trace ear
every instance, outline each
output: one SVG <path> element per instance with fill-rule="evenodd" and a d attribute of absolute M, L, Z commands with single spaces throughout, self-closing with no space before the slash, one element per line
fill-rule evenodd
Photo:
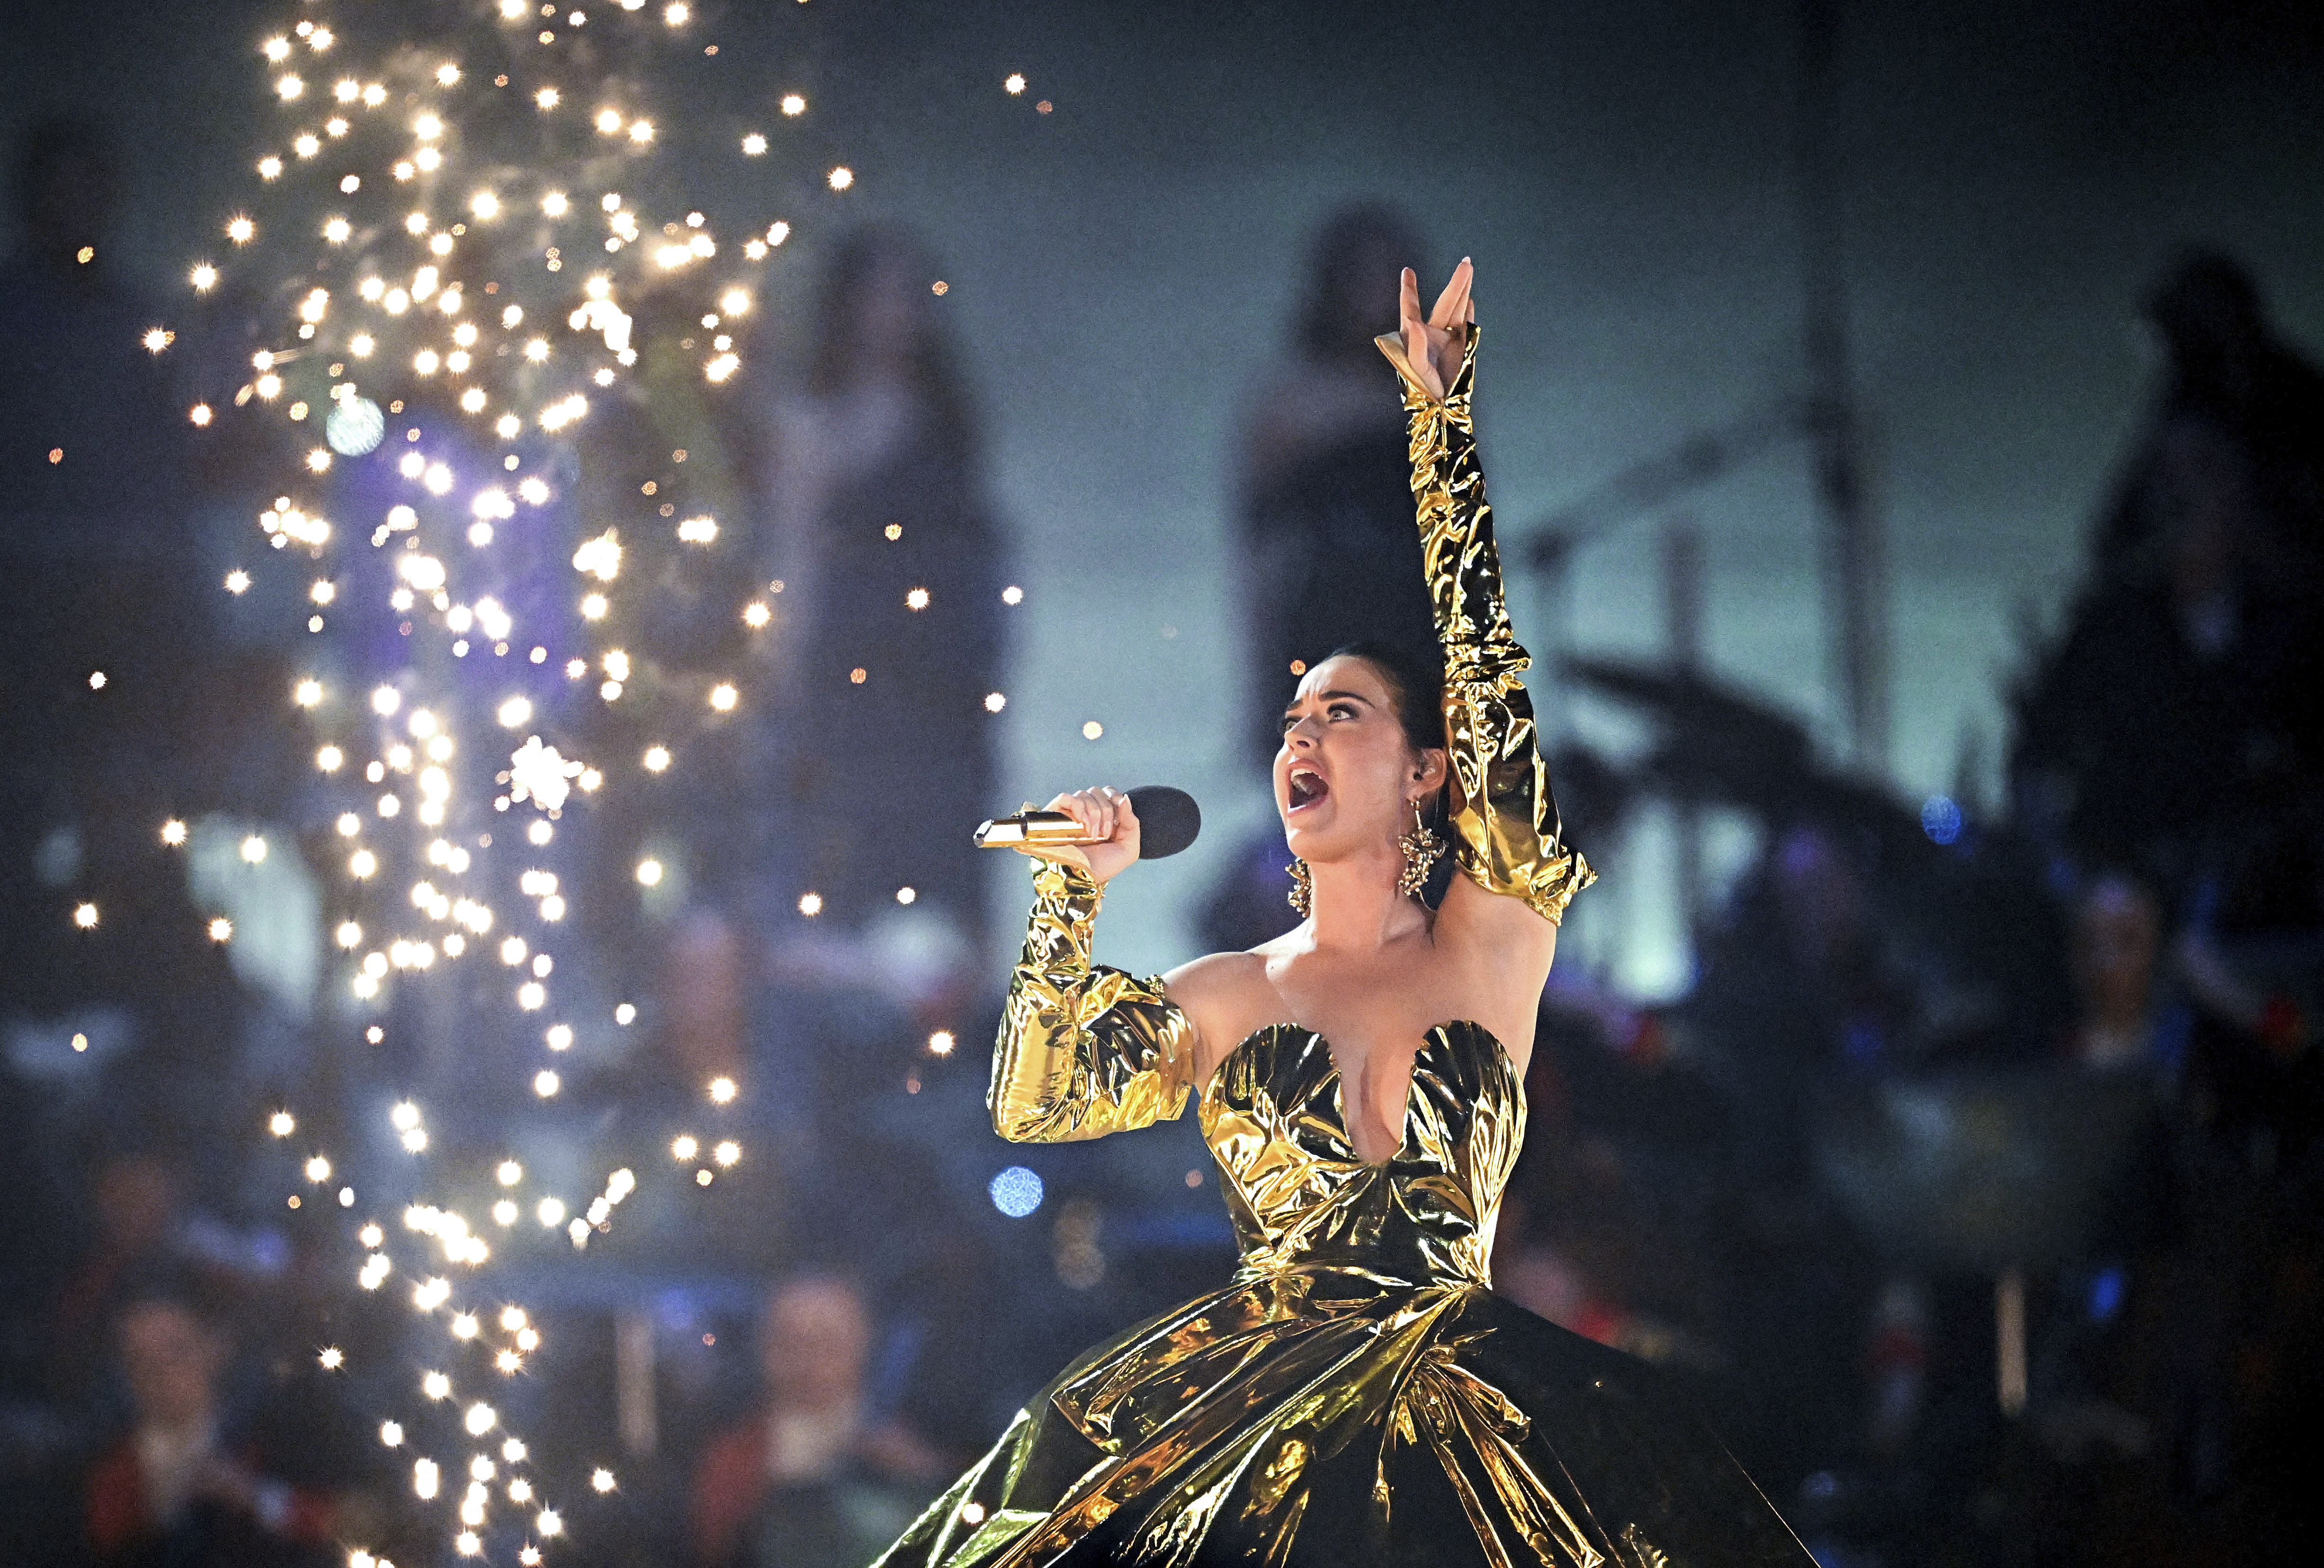
<path fill-rule="evenodd" d="M 1416 753 L 1412 773 L 1408 798 L 1416 800 L 1434 793 L 1444 784 L 1448 770 L 1448 752 L 1443 748 L 1431 748 Z"/>

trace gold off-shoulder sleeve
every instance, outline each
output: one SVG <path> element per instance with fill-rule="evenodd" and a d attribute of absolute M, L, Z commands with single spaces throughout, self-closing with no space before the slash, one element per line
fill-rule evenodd
<path fill-rule="evenodd" d="M 1378 341 L 1404 380 L 1412 477 L 1426 576 L 1444 666 L 1444 706 L 1451 758 L 1450 818 L 1458 865 L 1489 892 L 1517 897 L 1554 925 L 1575 893 L 1596 879 L 1582 855 L 1565 845 L 1528 695 L 1517 678 L 1531 661 L 1511 632 L 1484 484 L 1477 456 L 1471 410 L 1478 335 L 1471 327 L 1459 371 L 1441 401 L 1420 386 L 1395 335 Z"/>
<path fill-rule="evenodd" d="M 1159 978 L 1141 979 L 1091 963 L 1093 931 L 1102 890 L 1082 868 L 1044 862 L 1035 874 L 1036 899 L 1022 957 L 1014 970 L 995 1051 L 989 1103 L 995 1129 L 1002 1138 L 1019 1142 L 1082 1140 L 1179 1117 L 1187 1103 L 1193 1083 L 1194 1028 L 1188 1017 L 1167 1000 Z"/>

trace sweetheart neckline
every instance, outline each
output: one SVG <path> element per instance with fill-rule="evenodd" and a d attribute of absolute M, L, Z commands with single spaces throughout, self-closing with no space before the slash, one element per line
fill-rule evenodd
<path fill-rule="evenodd" d="M 1417 1081 L 1420 1053 L 1439 1038 L 1449 1040 L 1451 1029 L 1464 1026 L 1491 1044 L 1495 1059 L 1507 1070 L 1520 1098 L 1524 1092 L 1524 1081 L 1505 1045 L 1493 1031 L 1473 1019 L 1449 1019 L 1425 1028 L 1407 1071 L 1396 1148 L 1384 1161 L 1354 1160 L 1362 1167 L 1379 1172 L 1391 1167 L 1409 1141 L 1413 1096 Z M 1286 1030 L 1299 1031 L 1322 1047 L 1338 1113 L 1341 1137 L 1351 1156 L 1358 1154 L 1347 1109 L 1344 1076 L 1326 1035 L 1287 1019 L 1264 1025 L 1246 1035 L 1217 1062 L 1204 1081 L 1199 1093 L 1207 1104 L 1224 1069 L 1259 1038 Z"/>

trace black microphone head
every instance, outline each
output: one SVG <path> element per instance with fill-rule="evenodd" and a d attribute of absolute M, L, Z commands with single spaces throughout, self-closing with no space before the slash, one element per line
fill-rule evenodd
<path fill-rule="evenodd" d="M 1156 785 L 1136 788 L 1127 792 L 1140 828 L 1140 859 L 1159 859 L 1181 853 L 1194 842 L 1202 826 L 1199 806 L 1188 793 L 1172 787 Z"/>

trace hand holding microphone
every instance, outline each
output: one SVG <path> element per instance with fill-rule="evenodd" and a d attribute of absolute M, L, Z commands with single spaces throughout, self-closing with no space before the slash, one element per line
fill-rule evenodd
<path fill-rule="evenodd" d="M 974 834 L 979 847 L 1013 848 L 1027 855 L 1084 866 L 1102 885 L 1139 858 L 1158 858 L 1178 853 L 1193 843 L 1200 828 L 1200 810 L 1190 796 L 1169 787 L 1151 786 L 1125 792 L 1105 786 L 1056 795 L 1044 809 L 1025 811 L 983 823 Z"/>

